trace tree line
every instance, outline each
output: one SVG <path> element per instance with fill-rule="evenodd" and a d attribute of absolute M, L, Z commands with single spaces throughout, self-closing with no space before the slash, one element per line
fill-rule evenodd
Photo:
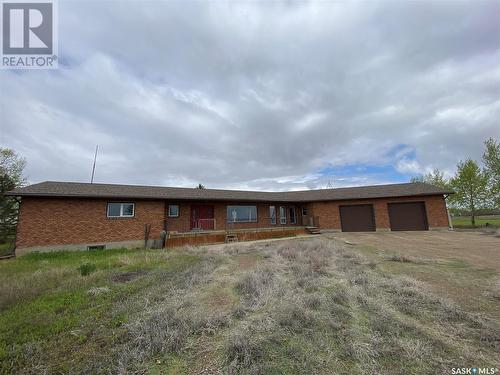
<path fill-rule="evenodd" d="M 23 171 L 26 165 L 26 160 L 18 155 L 12 149 L 0 148 L 0 244 L 9 242 L 14 238 L 17 223 L 19 202 L 13 197 L 7 197 L 4 193 L 26 184 L 26 180 L 23 176 Z"/>
<path fill-rule="evenodd" d="M 471 224 L 475 227 L 475 219 L 478 212 L 485 209 L 496 210 L 500 209 L 500 143 L 492 138 L 488 138 L 484 143 L 484 150 L 481 161 L 478 162 L 470 158 L 459 162 L 454 176 L 450 178 L 446 178 L 444 172 L 438 169 L 423 175 L 412 177 L 411 182 L 423 182 L 442 187 L 454 192 L 448 199 L 452 208 L 456 209 L 460 209 L 468 211 L 471 217 Z"/>

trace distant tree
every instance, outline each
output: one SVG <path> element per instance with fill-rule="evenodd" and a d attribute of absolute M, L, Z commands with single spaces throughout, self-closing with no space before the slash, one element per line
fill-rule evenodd
<path fill-rule="evenodd" d="M 197 185 L 195 189 L 205 189 L 205 186 L 203 184 L 199 183 L 198 186 Z"/>
<path fill-rule="evenodd" d="M 433 171 L 428 173 L 424 175 L 416 176 L 411 178 L 411 182 L 421 182 L 426 183 L 440 187 L 445 188 L 449 188 L 449 182 L 445 177 L 443 172 L 436 168 Z"/>
<path fill-rule="evenodd" d="M 17 218 L 19 205 L 15 198 L 5 196 L 6 192 L 24 185 L 26 181 L 23 177 L 23 170 L 26 164 L 26 160 L 15 153 L 13 150 L 5 148 L 0 148 L 0 243 L 5 243 L 14 235 L 17 222 Z"/>
<path fill-rule="evenodd" d="M 475 218 L 477 209 L 484 207 L 486 201 L 488 178 L 481 170 L 476 162 L 470 158 L 465 161 L 460 161 L 457 166 L 457 171 L 455 175 L 450 181 L 450 186 L 456 192 L 450 198 L 454 204 L 462 208 L 466 208 L 470 211 L 471 217 L 471 224 L 475 227 Z"/>
<path fill-rule="evenodd" d="M 488 138 L 484 143 L 486 149 L 485 150 L 482 158 L 484 166 L 484 173 L 488 179 L 488 187 L 489 203 L 495 208 L 500 208 L 500 142 L 497 143 L 493 138 Z"/>

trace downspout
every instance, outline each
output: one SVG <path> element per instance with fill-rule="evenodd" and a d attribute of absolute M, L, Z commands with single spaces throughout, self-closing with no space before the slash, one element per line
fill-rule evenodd
<path fill-rule="evenodd" d="M 161 248 L 163 249 L 166 245 L 166 241 L 168 236 L 167 217 L 167 213 L 168 205 L 167 207 L 167 202 L 165 199 L 164 204 L 164 212 L 163 225 L 163 229 L 161 233 Z"/>
<path fill-rule="evenodd" d="M 17 236 L 18 228 L 20 220 L 21 205 L 22 199 L 21 201 L 20 197 L 14 197 L 14 200 L 18 203 L 18 207 L 16 223 L 16 228 L 14 236 L 14 245 L 12 251 L 15 256 L 15 252 L 17 243 Z"/>
<path fill-rule="evenodd" d="M 448 218 L 449 226 L 449 230 L 453 231 L 454 230 L 451 217 L 450 212 L 447 206 L 446 201 L 446 200 L 449 196 L 449 194 L 444 194 L 445 204 L 446 209 Z"/>

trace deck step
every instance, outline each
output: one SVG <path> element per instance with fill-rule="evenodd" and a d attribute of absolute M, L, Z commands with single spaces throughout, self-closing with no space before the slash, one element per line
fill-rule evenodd
<path fill-rule="evenodd" d="M 308 226 L 310 227 L 306 227 L 306 231 L 310 233 L 311 234 L 321 234 L 320 228 L 316 227 Z"/>
<path fill-rule="evenodd" d="M 238 238 L 236 234 L 226 234 L 226 238 L 225 241 L 226 243 L 233 242 L 238 242 Z"/>

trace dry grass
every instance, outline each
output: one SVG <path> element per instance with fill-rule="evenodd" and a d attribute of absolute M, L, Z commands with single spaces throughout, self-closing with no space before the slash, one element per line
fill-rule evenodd
<path fill-rule="evenodd" d="M 487 290 L 484 294 L 487 297 L 497 301 L 500 301 L 500 279 L 497 279 L 491 283 Z"/>
<path fill-rule="evenodd" d="M 73 255 L 63 261 L 43 257 L 29 261 L 38 269 L 34 272 L 20 259 L 5 269 L 11 278 L 5 277 L 7 294 L 2 294 L 0 301 L 3 305 L 0 321 L 10 324 L 8 330 L 0 328 L 0 369 L 5 373 L 115 373 L 128 374 L 159 373 L 174 374 L 201 373 L 201 369 L 211 369 L 209 373 L 238 374 L 294 374 L 317 373 L 358 374 L 395 374 L 448 373 L 456 364 L 472 363 L 487 367 L 497 366 L 500 337 L 498 322 L 486 316 L 465 310 L 442 296 L 434 294 L 426 284 L 406 276 L 397 276 L 384 271 L 380 265 L 387 261 L 414 266 L 419 259 L 367 259 L 352 247 L 347 248 L 338 242 L 322 238 L 239 245 L 234 244 L 215 254 L 203 248 L 187 248 L 172 252 L 166 251 L 104 253 L 91 259 L 81 255 Z M 50 299 L 44 304 L 39 304 L 52 294 L 69 292 L 71 297 L 63 299 L 59 307 Z M 84 277 L 76 270 L 77 266 L 85 263 L 96 264 L 96 270 Z M 498 282 L 491 282 L 491 294 L 484 296 L 485 300 L 497 301 Z M 21 336 L 11 334 L 30 323 L 31 334 Z M 125 282 L 114 282 L 113 276 L 138 274 Z M 42 314 L 50 323 L 40 332 Z M 224 308 L 215 308 L 227 299 L 231 302 Z M 213 297 L 220 294 L 226 297 L 213 302 Z M 71 300 L 72 308 L 61 308 Z M 19 324 L 15 325 L 7 319 L 17 319 Z"/>

